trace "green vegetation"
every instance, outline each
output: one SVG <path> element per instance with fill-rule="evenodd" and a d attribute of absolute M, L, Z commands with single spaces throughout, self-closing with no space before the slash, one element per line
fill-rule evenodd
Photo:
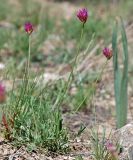
<path fill-rule="evenodd" d="M 117 54 L 119 53 L 118 48 L 118 23 L 117 21 L 114 30 L 112 41 L 112 45 L 114 54 L 113 58 L 114 66 L 114 82 L 115 94 L 116 108 L 117 126 L 119 128 L 125 125 L 127 121 L 128 102 L 127 90 L 128 84 L 128 47 L 126 34 L 124 26 L 122 20 L 121 21 L 121 25 L 120 27 L 122 40 L 123 50 L 122 60 L 123 62 L 123 69 L 121 70 L 120 68 L 119 61 L 118 61 L 120 56 Z"/>
<path fill-rule="evenodd" d="M 75 8 L 75 13 L 72 13 L 68 20 L 57 8 L 57 16 L 54 11 L 50 12 L 51 6 L 46 4 L 46 6 L 36 0 L 17 0 L 12 3 L 8 1 L 0 0 L 0 63 L 6 64 L 2 72 L 0 70 L 2 82 L 9 83 L 9 87 L 6 92 L 6 101 L 1 103 L 1 96 L 0 99 L 0 117 L 2 120 L 2 132 L 6 139 L 18 146 L 24 145 L 32 150 L 32 148 L 44 148 L 49 152 L 66 153 L 70 150 L 69 141 L 71 136 L 68 127 L 64 121 L 64 111 L 66 106 L 68 114 L 75 115 L 79 112 L 86 114 L 89 110 L 93 120 L 97 118 L 96 107 L 93 103 L 93 99 L 97 89 L 104 85 L 106 91 L 106 79 L 101 83 L 103 72 L 111 58 L 113 52 L 114 82 L 116 109 L 116 113 L 117 127 L 119 128 L 126 124 L 128 108 L 128 97 L 127 93 L 128 81 L 128 48 L 127 39 L 124 22 L 121 20 L 115 24 L 112 39 L 112 52 L 110 47 L 114 17 L 121 15 L 124 19 L 131 14 L 131 9 L 132 0 L 128 0 L 124 6 L 124 1 L 122 0 L 116 8 L 109 1 L 101 0 L 88 3 L 88 0 L 80 2 L 73 2 L 72 5 L 76 3 Z M 97 130 L 91 130 L 92 158 L 95 160 L 116 160 L 116 157 L 110 153 L 105 144 L 110 137 L 106 138 L 105 129 L 100 137 Z M 76 17 L 77 6 L 83 4 L 89 9 L 89 15 L 88 20 L 84 22 Z M 33 26 L 33 31 L 31 35 L 26 33 L 24 26 L 25 22 L 30 22 Z M 90 53 L 92 53 L 89 60 L 86 62 L 87 70 L 84 66 L 82 71 L 78 71 L 78 67 Z M 57 75 L 57 79 L 51 80 L 43 78 L 45 71 Z M 83 122 L 79 127 L 77 133 L 73 134 L 79 137 L 87 129 Z M 110 57 L 104 53 L 105 57 L 100 62 L 101 51 L 106 46 L 109 51 Z M 75 160 L 83 160 L 82 156 L 77 156 Z M 118 43 L 119 35 L 121 39 L 122 47 Z M 104 107 L 104 103 L 97 107 Z M 97 56 L 100 59 L 92 59 Z M 95 61 L 93 65 L 89 65 L 93 61 Z M 97 6 L 100 10 L 95 10 Z M 100 46 L 97 48 L 97 43 Z M 110 104 L 107 103 L 110 109 Z M 122 63 L 123 68 L 120 67 Z M 101 101 L 104 99 L 102 96 Z M 91 52 L 94 48 L 94 52 Z M 94 109 L 95 111 L 93 116 Z"/>
<path fill-rule="evenodd" d="M 111 131 L 108 137 L 106 139 L 106 130 L 104 127 L 103 129 L 101 137 L 100 136 L 98 129 L 99 128 L 94 129 L 94 127 L 91 132 L 91 137 L 92 135 L 91 139 L 92 149 L 92 156 L 94 160 L 117 160 L 118 158 L 118 154 L 120 147 L 118 143 L 116 141 L 114 145 L 112 141 L 111 143 Z"/>

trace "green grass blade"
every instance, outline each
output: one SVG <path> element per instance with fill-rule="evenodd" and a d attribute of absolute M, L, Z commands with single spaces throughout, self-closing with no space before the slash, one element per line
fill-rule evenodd
<path fill-rule="evenodd" d="M 113 55 L 114 76 L 114 85 L 115 95 L 116 107 L 116 111 L 117 127 L 119 128 L 125 125 L 127 120 L 127 108 L 128 104 L 127 99 L 128 99 L 127 95 L 128 77 L 128 47 L 126 34 L 123 22 L 122 23 L 122 19 L 121 21 L 120 28 L 122 40 L 123 50 L 122 59 L 123 57 L 123 67 L 122 71 L 119 67 L 119 65 L 118 58 L 119 60 L 118 53 L 117 41 L 118 35 L 118 22 L 116 22 L 116 25 L 114 27 L 112 39 L 112 45 L 114 57 Z"/>
<path fill-rule="evenodd" d="M 127 115 L 128 99 L 127 93 L 128 83 L 128 47 L 127 38 L 123 22 L 121 19 L 121 34 L 122 38 L 123 52 L 123 70 L 121 82 L 120 98 L 121 114 L 122 115 L 124 116 L 121 116 L 121 125 L 120 125 L 121 127 L 126 124 L 127 119 Z"/>
<path fill-rule="evenodd" d="M 117 46 L 118 30 L 118 24 L 117 21 L 114 27 L 112 39 L 112 43 L 113 53 L 114 57 L 113 55 L 113 59 L 114 75 L 114 87 L 115 93 L 116 109 L 116 114 L 117 122 L 117 126 L 119 126 L 120 118 L 121 118 L 120 115 L 120 101 L 119 103 L 120 92 L 121 76 L 120 70 L 118 62 L 118 50 Z"/>

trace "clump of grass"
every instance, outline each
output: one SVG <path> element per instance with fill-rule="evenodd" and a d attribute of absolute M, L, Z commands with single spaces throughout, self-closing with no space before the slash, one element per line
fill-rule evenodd
<path fill-rule="evenodd" d="M 30 72 L 31 45 L 30 40 L 32 38 L 31 34 L 33 30 L 32 25 L 27 24 L 25 28 L 28 35 L 27 37 L 28 49 L 28 54 L 26 66 L 23 76 L 22 82 L 18 83 L 17 89 L 15 83 L 17 80 L 14 79 L 14 84 L 11 92 L 9 96 L 9 100 L 7 102 L 3 107 L 3 117 L 2 121 L 5 128 L 5 136 L 10 140 L 16 142 L 18 145 L 31 143 L 37 146 L 41 146 L 46 148 L 49 150 L 54 152 L 59 151 L 65 152 L 68 148 L 67 144 L 68 140 L 68 135 L 67 130 L 63 127 L 63 123 L 62 116 L 60 109 L 60 105 L 53 106 L 56 100 L 56 95 L 61 94 L 62 91 L 59 86 L 63 89 L 62 85 L 64 84 L 60 81 L 58 81 L 51 85 L 47 85 L 41 88 L 38 85 L 38 80 L 33 77 Z"/>
<path fill-rule="evenodd" d="M 14 121 L 14 126 L 12 132 L 12 137 L 16 139 L 20 144 L 27 143 L 31 143 L 31 142 L 37 145 L 48 148 L 48 150 L 53 151 L 65 150 L 68 147 L 66 146 L 68 138 L 67 136 L 67 132 L 62 125 L 62 118 L 60 109 L 60 106 L 55 106 L 57 107 L 53 109 L 53 104 L 55 100 L 55 95 L 60 91 L 56 90 L 55 91 L 56 86 L 51 86 L 52 92 L 49 89 L 50 86 L 41 89 L 36 86 L 36 83 L 29 83 L 29 88 L 26 92 L 22 87 L 20 91 L 19 92 L 19 89 L 17 94 L 20 92 L 20 96 L 16 95 L 13 95 L 12 103 L 10 109 L 10 113 L 8 113 L 10 116 L 16 114 Z M 46 94 L 43 93 L 48 93 Z M 14 100 L 16 99 L 17 101 Z"/>
<path fill-rule="evenodd" d="M 95 160 L 118 160 L 118 155 L 120 147 L 118 143 L 116 143 L 114 144 L 111 139 L 111 132 L 108 137 L 107 139 L 106 136 L 106 131 L 104 127 L 101 137 L 98 131 L 98 129 L 92 129 L 91 132 L 91 137 L 92 153 L 92 158 Z"/>

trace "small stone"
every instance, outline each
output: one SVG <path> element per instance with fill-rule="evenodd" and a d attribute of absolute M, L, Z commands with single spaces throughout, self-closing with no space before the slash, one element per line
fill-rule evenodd
<path fill-rule="evenodd" d="M 129 124 L 128 124 L 121 128 L 117 130 L 114 134 L 113 139 L 121 145 L 123 149 L 122 153 L 120 155 L 120 160 L 124 160 L 128 158 L 129 160 L 133 160 L 133 122 Z"/>

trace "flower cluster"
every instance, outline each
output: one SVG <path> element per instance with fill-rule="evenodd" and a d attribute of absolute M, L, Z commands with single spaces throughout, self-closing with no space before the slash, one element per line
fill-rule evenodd
<path fill-rule="evenodd" d="M 33 31 L 33 25 L 29 22 L 25 23 L 25 24 L 24 28 L 26 32 L 30 35 Z"/>
<path fill-rule="evenodd" d="M 107 140 L 105 144 L 105 146 L 107 150 L 113 157 L 118 158 L 118 154 L 117 147 L 109 140 Z"/>
<path fill-rule="evenodd" d="M 88 18 L 88 12 L 86 8 L 82 8 L 84 9 L 80 9 L 77 13 L 77 16 L 81 22 L 86 23 L 86 22 Z"/>
<path fill-rule="evenodd" d="M 103 54 L 108 60 L 112 57 L 113 53 L 112 55 L 112 50 L 106 47 L 103 49 Z"/>

